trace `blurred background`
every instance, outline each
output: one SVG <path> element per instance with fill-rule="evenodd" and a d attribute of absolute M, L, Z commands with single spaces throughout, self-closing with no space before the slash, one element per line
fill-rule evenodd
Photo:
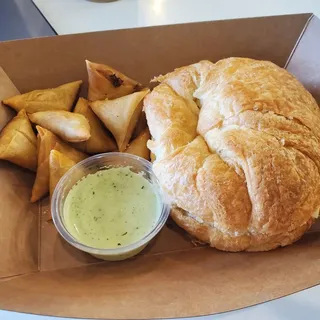
<path fill-rule="evenodd" d="M 301 13 L 313 13 L 320 16 L 320 0 L 270 0 L 266 1 L 248 0 L 118 0 L 114 1 L 98 0 L 0 0 L 0 41 L 36 37 L 106 30 L 191 22 L 261 16 Z"/>

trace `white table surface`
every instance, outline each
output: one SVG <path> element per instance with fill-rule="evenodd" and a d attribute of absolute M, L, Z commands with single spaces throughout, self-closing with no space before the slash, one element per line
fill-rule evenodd
<path fill-rule="evenodd" d="M 312 12 L 320 16 L 320 0 L 120 0 L 113 2 L 102 2 L 98 0 L 33 0 L 38 7 L 58 34 L 67 34 L 104 30 L 139 27 L 157 25 L 212 20 L 249 17 L 269 15 L 277 15 L 295 13 Z"/>
<path fill-rule="evenodd" d="M 43 14 L 58 34 L 66 34 L 126 28 L 200 21 L 214 20 L 260 16 L 312 12 L 320 16 L 320 0 L 185 0 L 120 0 L 110 3 L 104 3 L 98 0 L 33 0 Z M 236 311 L 217 315 L 197 318 L 203 320 L 257 320 L 267 320 L 271 319 L 280 320 L 320 319 L 320 285 L 304 291 L 266 303 Z M 55 318 L 16 313 L 0 310 L 0 319 L 9 320 L 60 320 L 63 318 Z"/>

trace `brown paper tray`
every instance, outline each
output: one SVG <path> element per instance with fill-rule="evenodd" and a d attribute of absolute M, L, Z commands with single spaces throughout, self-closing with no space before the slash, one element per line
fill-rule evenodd
<path fill-rule="evenodd" d="M 139 319 L 194 316 L 234 310 L 280 297 L 320 283 L 320 224 L 316 225 L 297 243 L 288 247 L 265 253 L 225 253 L 204 246 L 194 247 L 189 237 L 173 223 L 169 224 L 141 255 L 131 260 L 115 263 L 101 262 L 71 247 L 59 237 L 52 223 L 45 220 L 49 208 L 48 198 L 38 204 L 29 204 L 34 174 L 8 163 L 0 162 L 0 247 L 2 255 L 0 261 L 0 309 L 60 316 L 124 319 L 132 318 Z M 81 94 L 85 96 L 87 79 L 84 59 L 110 64 L 145 84 L 155 75 L 168 72 L 174 68 L 204 59 L 215 61 L 228 56 L 240 56 L 270 60 L 294 73 L 320 102 L 320 21 L 309 14 L 198 23 L 93 33 L 0 43 L 0 92 L 0 100 L 17 93 L 40 88 L 53 87 L 69 81 L 82 79 L 85 83 Z M 12 112 L 1 104 L 0 109 L 0 129 L 12 116 Z"/>

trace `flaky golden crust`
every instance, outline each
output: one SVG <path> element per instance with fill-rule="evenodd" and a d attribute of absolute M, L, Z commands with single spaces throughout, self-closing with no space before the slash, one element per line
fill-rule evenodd
<path fill-rule="evenodd" d="M 162 186 L 171 198 L 174 206 L 171 215 L 178 225 L 197 238 L 221 250 L 232 251 L 265 251 L 290 244 L 299 239 L 310 227 L 319 214 L 320 202 L 320 110 L 314 99 L 292 75 L 270 62 L 241 58 L 228 58 L 214 64 L 208 61 L 202 61 L 196 64 L 180 68 L 155 80 L 161 82 L 145 99 L 144 106 L 152 138 L 147 145 L 155 155 L 154 170 Z"/>

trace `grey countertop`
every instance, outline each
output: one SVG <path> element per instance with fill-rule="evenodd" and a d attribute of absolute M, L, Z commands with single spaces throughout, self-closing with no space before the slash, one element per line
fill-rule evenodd
<path fill-rule="evenodd" d="M 56 35 L 57 34 L 31 0 L 0 0 L 0 41 L 13 40 L 20 39 L 37 37 L 50 36 Z"/>

